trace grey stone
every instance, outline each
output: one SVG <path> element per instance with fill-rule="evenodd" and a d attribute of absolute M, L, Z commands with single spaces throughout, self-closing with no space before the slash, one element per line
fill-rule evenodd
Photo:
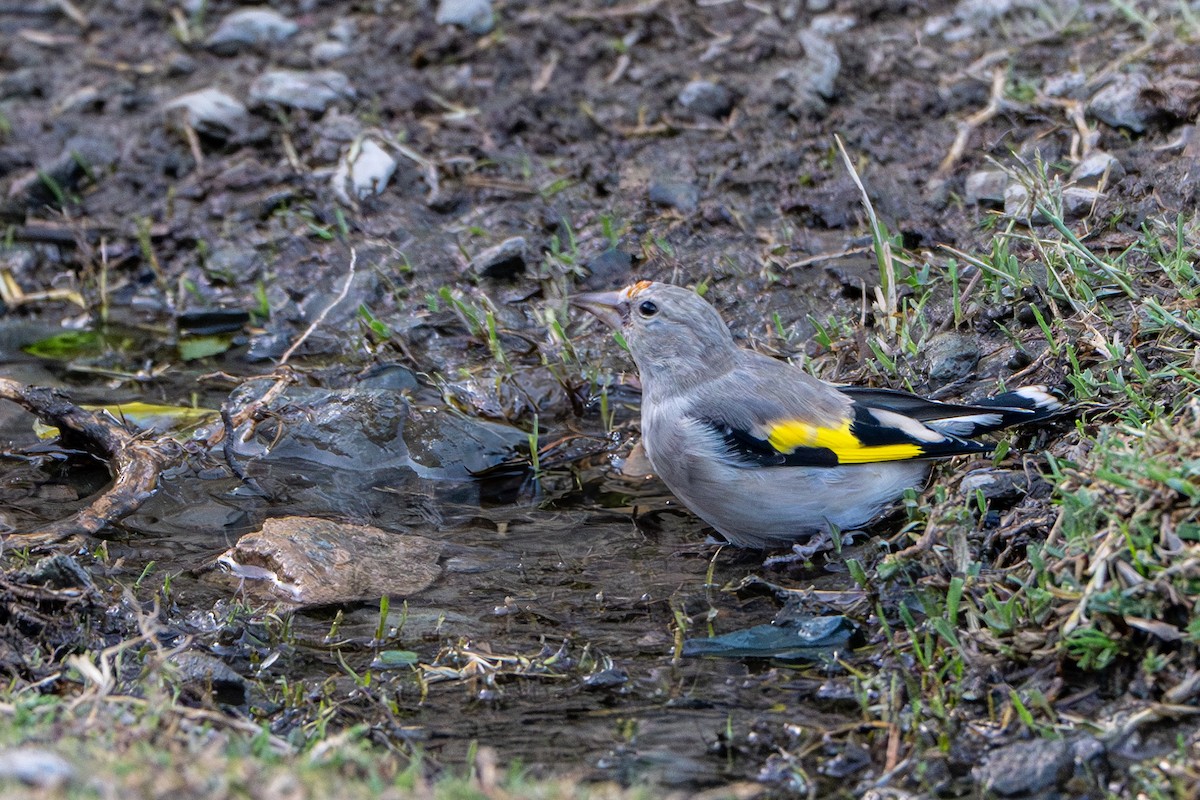
<path fill-rule="evenodd" d="M 94 587 L 91 575 L 71 556 L 64 554 L 56 554 L 42 559 L 28 569 L 19 572 L 14 576 L 18 582 L 30 585 L 42 586 L 54 590 L 77 589 L 89 589 Z"/>
<path fill-rule="evenodd" d="M 179 677 L 185 685 L 194 685 L 201 689 L 208 686 L 221 691 L 239 693 L 244 693 L 246 686 L 245 679 L 222 660 L 210 654 L 194 650 L 190 650 L 173 654 L 167 661 L 175 667 Z"/>
<path fill-rule="evenodd" d="M 500 279 L 512 279 L 526 269 L 528 245 L 524 237 L 518 236 L 506 240 L 477 254 L 471 261 L 470 265 L 472 270 L 481 277 Z"/>
<path fill-rule="evenodd" d="M 327 40 L 316 43 L 311 50 L 311 54 L 314 60 L 320 63 L 328 63 L 334 61 L 343 57 L 350 53 L 351 48 L 347 43 L 333 40 Z"/>
<path fill-rule="evenodd" d="M 840 72 L 841 60 L 835 45 L 830 41 L 814 31 L 800 31 L 799 38 L 805 50 L 804 67 L 808 86 L 822 98 L 829 99 L 835 96 L 835 82 Z"/>
<path fill-rule="evenodd" d="M 835 96 L 835 83 L 841 68 L 841 60 L 835 45 L 822 35 L 806 28 L 797 35 L 804 49 L 804 57 L 797 66 L 786 68 L 776 74 L 775 79 L 790 86 L 794 98 L 788 109 L 797 114 L 808 114 L 824 112 L 827 100 Z"/>
<path fill-rule="evenodd" d="M 940 383 L 949 383 L 967 376 L 973 371 L 980 357 L 979 343 L 975 337 L 954 332 L 946 332 L 934 336 L 925 344 L 924 357 L 928 367 L 928 375 L 931 380 Z"/>
<path fill-rule="evenodd" d="M 45 86 L 48 79 L 46 71 L 31 67 L 24 67 L 5 74 L 0 80 L 0 100 L 15 98 L 28 98 L 40 96 L 45 93 Z"/>
<path fill-rule="evenodd" d="M 9 188 L 8 197 L 20 205 L 30 207 L 51 204 L 58 205 L 60 199 L 55 189 L 65 192 L 73 192 L 86 178 L 97 180 L 119 160 L 119 152 L 114 142 L 101 136 L 77 136 L 68 141 L 63 151 L 53 161 L 39 165 L 36 169 L 14 179 Z"/>
<path fill-rule="evenodd" d="M 1068 187 L 1062 191 L 1062 209 L 1064 217 L 1074 219 L 1086 217 L 1091 214 L 1099 200 L 1103 197 L 1102 193 L 1094 189 L 1082 187 Z"/>
<path fill-rule="evenodd" d="M 1086 74 L 1081 71 L 1076 70 L 1047 78 L 1043 85 L 1043 93 L 1050 97 L 1066 97 L 1085 85 L 1087 78 Z"/>
<path fill-rule="evenodd" d="M 1071 179 L 1076 185 L 1087 188 L 1100 188 L 1101 184 L 1107 187 L 1111 186 L 1120 181 L 1125 175 L 1125 171 L 1119 160 L 1110 154 L 1102 151 L 1094 151 L 1077 164 L 1071 173 Z"/>
<path fill-rule="evenodd" d="M 271 8 L 245 8 L 231 13 L 222 19 L 217 29 L 207 40 L 206 45 L 217 53 L 228 55 L 238 52 L 241 48 L 273 44 L 285 41 L 298 31 L 298 25 Z"/>
<path fill-rule="evenodd" d="M 1145 131 L 1153 109 L 1143 98 L 1143 93 L 1150 85 L 1150 79 L 1142 73 L 1129 73 L 1119 75 L 1093 95 L 1088 105 L 1088 113 L 1110 126 L 1126 128 L 1135 133 L 1141 133 Z"/>
<path fill-rule="evenodd" d="M 1029 481 L 1023 470 L 1002 470 L 987 468 L 970 471 L 960 482 L 960 491 L 969 500 L 980 491 L 987 500 L 1014 498 L 1026 494 L 1029 488 Z"/>
<path fill-rule="evenodd" d="M 583 286 L 590 290 L 616 288 L 627 285 L 631 278 L 632 256 L 627 253 L 616 248 L 610 248 L 586 262 L 585 266 L 588 271 L 588 275 L 583 282 Z"/>
<path fill-rule="evenodd" d="M 438 24 L 453 24 L 464 28 L 473 33 L 482 35 L 491 31 L 494 26 L 494 14 L 490 0 L 442 0 L 439 4 L 435 19 Z"/>
<path fill-rule="evenodd" d="M 204 259 L 204 271 L 212 278 L 226 282 L 232 286 L 251 285 L 262 277 L 266 262 L 258 252 L 246 246 L 233 244 L 215 246 Z"/>
<path fill-rule="evenodd" d="M 1070 744 L 1063 740 L 1041 739 L 1033 741 L 1016 742 L 997 749 L 988 754 L 985 761 L 973 770 L 976 779 L 985 791 L 1004 796 L 1025 795 L 1042 796 L 1072 775 L 1074 764 L 1074 753 Z"/>
<path fill-rule="evenodd" d="M 687 181 L 665 180 L 656 180 L 649 185 L 648 196 L 650 201 L 655 204 L 674 208 L 684 213 L 692 213 L 698 208 L 699 196 L 699 189 L 693 184 Z"/>
<path fill-rule="evenodd" d="M 354 19 L 344 17 L 334 22 L 329 31 L 329 37 L 335 41 L 348 45 L 354 41 L 358 35 L 358 27 Z"/>
<path fill-rule="evenodd" d="M 1008 174 L 1001 170 L 991 169 L 985 169 L 970 174 L 965 180 L 965 191 L 966 201 L 971 204 L 992 203 L 1003 203 L 1005 199 L 1005 191 L 1010 180 Z"/>
<path fill-rule="evenodd" d="M 1006 188 L 1004 194 L 1004 214 L 1009 217 L 1020 219 L 1040 217 L 1040 213 L 1035 215 L 1034 202 L 1030 196 L 1029 190 L 1023 185 L 1018 182 L 1012 182 Z"/>
<path fill-rule="evenodd" d="M 826 37 L 843 33 L 852 29 L 857 25 L 857 20 L 853 15 L 830 13 L 814 17 L 809 24 L 809 29 L 818 36 Z"/>
<path fill-rule="evenodd" d="M 33 787 L 48 790 L 58 789 L 73 779 L 75 775 L 74 767 L 63 757 L 51 751 L 36 747 L 26 746 L 0 751 L 0 779 L 16 780 Z"/>
<path fill-rule="evenodd" d="M 333 69 L 310 72 L 280 70 L 263 73 L 250 88 L 251 101 L 258 104 L 275 104 L 317 112 L 322 112 L 337 100 L 354 97 L 354 91 L 346 75 Z"/>
<path fill-rule="evenodd" d="M 182 114 L 188 124 L 199 133 L 221 139 L 235 138 L 250 128 L 250 115 L 245 106 L 235 98 L 212 87 L 183 95 L 164 105 L 163 110 L 167 115 Z"/>
<path fill-rule="evenodd" d="M 732 109 L 734 101 L 733 95 L 726 87 L 707 81 L 692 81 L 681 90 L 677 98 L 679 103 L 687 109 L 695 113 L 715 118 L 720 118 L 729 114 Z"/>
<path fill-rule="evenodd" d="M 352 190 L 356 197 L 361 199 L 382 193 L 394 173 L 398 162 L 370 138 L 363 141 L 350 167 L 350 181 Z"/>

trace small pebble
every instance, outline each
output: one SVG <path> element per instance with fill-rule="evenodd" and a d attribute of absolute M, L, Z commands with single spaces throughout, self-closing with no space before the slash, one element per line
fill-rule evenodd
<path fill-rule="evenodd" d="M 1005 199 L 1005 191 L 1009 182 L 1009 175 L 1001 170 L 980 170 L 969 175 L 965 182 L 965 196 L 968 204 L 1002 204 Z"/>
<path fill-rule="evenodd" d="M 183 114 L 188 125 L 198 132 L 216 138 L 225 139 L 232 138 L 243 132 L 249 127 L 250 121 L 249 113 L 243 104 L 233 97 L 212 87 L 183 95 L 164 105 L 163 110 L 169 115 L 174 112 Z"/>
<path fill-rule="evenodd" d="M 442 0 L 439 4 L 435 19 L 438 24 L 452 24 L 464 28 L 472 33 L 482 35 L 491 31 L 494 26 L 494 15 L 490 0 Z"/>
<path fill-rule="evenodd" d="M 25 746 L 0 751 L 0 779 L 16 780 L 30 786 L 45 790 L 59 789 L 74 778 L 75 772 L 74 768 L 66 759 L 54 752 L 37 747 Z"/>
<path fill-rule="evenodd" d="M 324 63 L 329 63 L 345 56 L 350 53 L 350 46 L 342 41 L 326 40 L 314 44 L 311 50 L 311 54 L 315 62 Z"/>
<path fill-rule="evenodd" d="M 616 248 L 609 248 L 588 261 L 584 265 L 589 273 L 583 282 L 583 286 L 590 290 L 596 290 L 622 287 L 630 283 L 632 275 L 631 269 L 633 260 L 631 255 Z"/>
<path fill-rule="evenodd" d="M 365 139 L 350 167 L 350 180 L 352 189 L 356 197 L 363 199 L 371 195 L 381 194 L 397 168 L 397 161 L 371 139 Z"/>
<path fill-rule="evenodd" d="M 973 336 L 956 333 L 951 331 L 933 336 L 926 344 L 923 355 L 928 365 L 928 373 L 930 380 L 939 383 L 950 383 L 971 374 L 979 360 L 980 352 L 978 341 Z"/>
<path fill-rule="evenodd" d="M 1074 766 L 1074 756 L 1071 746 L 1063 739 L 1040 739 L 1033 741 L 1018 741 L 989 752 L 984 762 L 973 770 L 976 779 L 986 793 L 1004 796 L 1024 795 L 1044 797 L 1062 781 L 1070 777 Z"/>
<path fill-rule="evenodd" d="M 1152 109 L 1143 99 L 1143 93 L 1149 86 L 1150 82 L 1148 77 L 1140 73 L 1120 73 L 1091 98 L 1087 108 L 1088 113 L 1112 127 L 1125 128 L 1135 133 L 1145 132 Z"/>
<path fill-rule="evenodd" d="M 699 190 L 694 184 L 684 181 L 661 180 L 652 182 L 647 193 L 651 202 L 658 205 L 672 207 L 684 213 L 692 213 L 698 208 L 699 198 Z"/>
<path fill-rule="evenodd" d="M 1094 151 L 1075 166 L 1071 173 L 1071 179 L 1076 185 L 1088 188 L 1099 188 L 1102 182 L 1106 187 L 1110 187 L 1125 177 L 1125 171 L 1119 160 L 1110 154 L 1102 151 Z"/>
<path fill-rule="evenodd" d="M 677 99 L 682 106 L 694 113 L 716 118 L 726 117 L 732 109 L 734 100 L 732 93 L 726 87 L 707 81 L 691 81 L 680 92 Z"/>
<path fill-rule="evenodd" d="M 257 104 L 275 104 L 317 112 L 322 112 L 339 99 L 353 97 L 354 91 L 346 75 L 340 72 L 329 70 L 310 72 L 281 70 L 264 73 L 250 87 L 250 99 Z"/>
<path fill-rule="evenodd" d="M 284 42 L 298 31 L 298 25 L 271 8 L 263 8 L 247 8 L 232 12 L 221 21 L 217 29 L 206 41 L 208 47 L 219 54 L 231 55 L 243 48 Z"/>
<path fill-rule="evenodd" d="M 810 30 L 817 35 L 827 37 L 843 33 L 852 29 L 856 26 L 857 20 L 853 15 L 829 13 L 817 16 L 812 19 L 809 26 Z"/>

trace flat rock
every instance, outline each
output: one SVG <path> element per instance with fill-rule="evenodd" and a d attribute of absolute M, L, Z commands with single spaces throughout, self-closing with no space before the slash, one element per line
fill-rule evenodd
<path fill-rule="evenodd" d="M 219 693 L 231 698 L 233 702 L 242 702 L 247 685 L 244 678 L 219 658 L 208 653 L 196 650 L 187 650 L 172 655 L 166 660 L 174 667 L 179 678 L 183 685 L 199 691 L 204 691 L 210 688 Z"/>
<path fill-rule="evenodd" d="M 9 188 L 8 197 L 17 204 L 30 207 L 48 204 L 58 206 L 59 199 L 51 185 L 62 191 L 73 191 L 83 183 L 85 179 L 98 180 L 119 160 L 119 151 L 114 141 L 102 136 L 77 136 L 68 141 L 63 151 L 54 159 L 14 179 Z"/>
<path fill-rule="evenodd" d="M 991 500 L 1015 498 L 1027 494 L 1030 488 L 1029 478 L 1023 470 L 1006 470 L 986 468 L 968 472 L 960 482 L 960 491 L 968 500 L 981 491 L 985 499 Z"/>
<path fill-rule="evenodd" d="M 222 19 L 217 29 L 206 41 L 206 45 L 215 52 L 225 55 L 231 55 L 246 47 L 252 47 L 279 43 L 287 40 L 299 30 L 298 25 L 271 8 L 245 8 L 231 13 Z"/>
<path fill-rule="evenodd" d="M 289 604 L 307 606 L 374 600 L 383 596 L 404 597 L 421 591 L 434 583 L 443 571 L 438 561 L 443 549 L 442 543 L 418 535 L 393 533 L 368 525 L 346 523 L 314 517 L 284 517 L 266 520 L 261 531 L 244 535 L 235 546 L 219 557 L 218 563 L 251 586 L 260 587 Z"/>
<path fill-rule="evenodd" d="M 250 100 L 256 104 L 274 104 L 322 113 L 338 99 L 353 98 L 354 91 L 347 76 L 339 71 L 323 70 L 310 72 L 286 70 L 265 72 L 250 87 Z"/>

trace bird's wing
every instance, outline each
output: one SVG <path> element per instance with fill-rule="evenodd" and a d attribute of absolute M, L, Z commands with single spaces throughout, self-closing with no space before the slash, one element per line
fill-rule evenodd
<path fill-rule="evenodd" d="M 965 440 L 954 431 L 926 423 L 920 417 L 905 413 L 904 405 L 892 404 L 894 408 L 880 407 L 818 380 L 782 362 L 770 362 L 776 366 L 757 362 L 753 369 L 712 382 L 694 394 L 686 415 L 709 427 L 723 442 L 728 463 L 740 466 L 795 466 L 828 467 L 852 464 L 946 457 L 953 455 L 990 452 L 992 445 Z M 920 399 L 899 393 L 909 403 Z M 864 395 L 864 400 L 891 395 Z"/>
<path fill-rule="evenodd" d="M 836 423 L 817 423 L 806 417 L 779 416 L 749 425 L 730 422 L 726 415 L 697 412 L 696 417 L 719 435 L 725 444 L 729 461 L 742 466 L 791 466 L 830 467 L 851 464 L 945 457 L 953 455 L 990 452 L 992 446 L 937 431 L 912 418 L 893 412 L 852 403 L 850 415 Z"/>

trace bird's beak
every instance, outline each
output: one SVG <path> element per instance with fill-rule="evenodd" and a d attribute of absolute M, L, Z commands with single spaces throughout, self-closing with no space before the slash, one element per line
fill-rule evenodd
<path fill-rule="evenodd" d="M 604 292 L 595 292 L 576 295 L 569 299 L 570 304 L 583 309 L 594 315 L 613 329 L 620 329 L 623 324 L 623 308 L 627 302 L 627 290 Z"/>

